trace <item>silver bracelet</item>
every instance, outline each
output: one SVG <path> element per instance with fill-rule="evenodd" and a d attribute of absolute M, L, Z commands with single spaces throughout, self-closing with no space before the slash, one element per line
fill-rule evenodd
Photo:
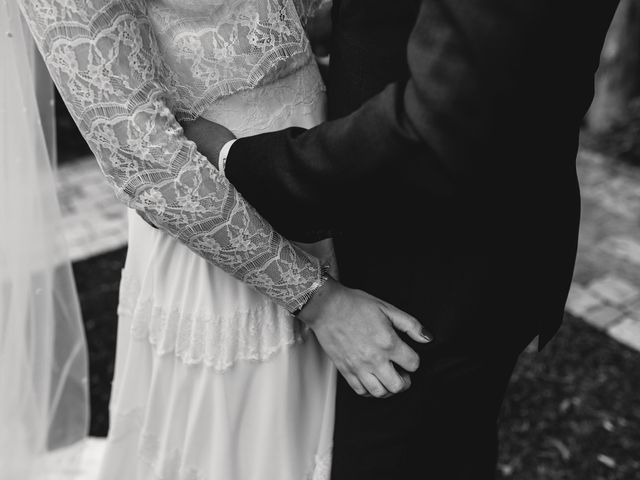
<path fill-rule="evenodd" d="M 233 144 L 237 139 L 233 139 L 224 144 L 220 151 L 218 161 L 218 170 L 220 174 L 224 175 L 226 164 L 227 158 L 229 154 L 230 149 Z"/>
<path fill-rule="evenodd" d="M 308 291 L 303 294 L 299 300 L 299 307 L 294 311 L 290 312 L 290 316 L 296 317 L 302 310 L 311 299 L 314 295 L 331 277 L 329 271 L 331 267 L 331 263 L 326 263 L 321 266 L 319 278 L 315 280 Z"/>

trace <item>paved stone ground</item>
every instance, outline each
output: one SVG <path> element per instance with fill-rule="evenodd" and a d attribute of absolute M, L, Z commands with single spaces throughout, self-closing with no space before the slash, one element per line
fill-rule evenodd
<path fill-rule="evenodd" d="M 63 227 L 72 261 L 83 260 L 102 253 L 122 247 L 127 243 L 127 208 L 116 200 L 112 190 L 108 185 L 92 156 L 59 166 L 57 177 L 58 198 L 61 206 Z"/>
<path fill-rule="evenodd" d="M 583 150 L 578 157 L 578 169 L 583 199 L 580 238 L 574 280 L 566 308 L 568 312 L 583 319 L 595 328 L 602 330 L 625 345 L 640 351 L 640 169 L 613 160 L 602 155 Z"/>

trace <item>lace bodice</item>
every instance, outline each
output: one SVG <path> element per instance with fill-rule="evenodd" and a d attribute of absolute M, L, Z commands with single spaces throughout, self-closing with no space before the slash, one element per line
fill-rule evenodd
<path fill-rule="evenodd" d="M 321 280 L 323 268 L 318 261 L 279 235 L 185 137 L 176 119 L 197 116 L 218 98 L 268 83 L 287 75 L 313 60 L 303 26 L 304 20 L 324 0 L 18 0 L 24 15 L 63 99 L 95 155 L 104 174 L 119 198 L 130 207 L 143 212 L 161 228 L 179 239 L 199 255 L 265 294 L 292 311 L 301 307 Z"/>
<path fill-rule="evenodd" d="M 265 84 L 288 75 L 313 59 L 310 47 L 293 2 L 268 0 L 148 0 L 148 15 L 158 42 L 158 46 L 166 67 L 164 78 L 169 106 L 179 120 L 196 117 L 214 99 Z M 297 2 L 300 8 L 309 7 L 309 2 Z"/>

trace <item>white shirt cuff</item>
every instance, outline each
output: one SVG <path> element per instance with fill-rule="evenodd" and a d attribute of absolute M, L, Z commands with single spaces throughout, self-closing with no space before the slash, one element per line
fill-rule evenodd
<path fill-rule="evenodd" d="M 237 139 L 233 139 L 224 144 L 220 151 L 218 161 L 218 170 L 220 174 L 224 175 L 227 158 L 231 147 Z"/>

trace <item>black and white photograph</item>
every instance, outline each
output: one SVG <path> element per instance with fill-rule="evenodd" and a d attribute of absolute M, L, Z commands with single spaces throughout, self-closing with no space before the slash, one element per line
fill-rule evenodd
<path fill-rule="evenodd" d="M 0 0 L 0 480 L 640 480 L 640 0 L 4 0 Z"/>

